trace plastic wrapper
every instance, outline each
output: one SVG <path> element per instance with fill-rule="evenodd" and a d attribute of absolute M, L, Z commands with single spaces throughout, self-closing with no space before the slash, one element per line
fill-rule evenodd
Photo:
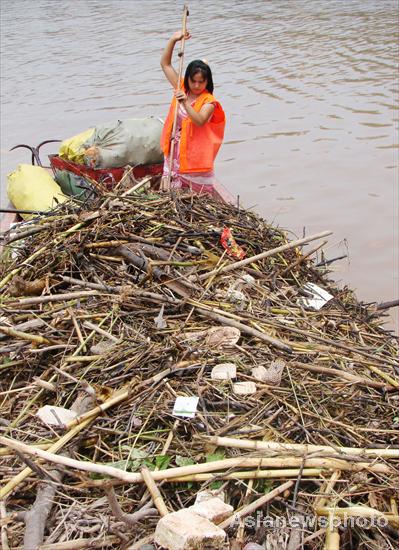
<path fill-rule="evenodd" d="M 223 247 L 227 252 L 227 254 L 231 256 L 236 259 L 241 260 L 245 257 L 246 253 L 237 243 L 234 238 L 231 231 L 229 227 L 225 227 L 222 232 L 221 236 L 220 241 Z"/>

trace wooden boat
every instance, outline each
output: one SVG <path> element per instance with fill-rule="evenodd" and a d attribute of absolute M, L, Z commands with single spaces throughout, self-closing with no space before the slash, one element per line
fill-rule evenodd
<path fill-rule="evenodd" d="M 83 164 L 79 164 L 61 157 L 57 154 L 49 154 L 48 158 L 50 162 L 50 167 L 54 173 L 57 170 L 67 170 L 79 176 L 88 177 L 93 180 L 103 184 L 110 188 L 121 180 L 125 172 L 125 167 L 102 169 L 94 169 Z M 163 162 L 159 163 L 133 166 L 132 174 L 135 179 L 142 178 L 148 175 L 156 176 L 162 174 L 163 168 Z M 32 163 L 43 167 L 40 157 L 40 148 L 44 145 L 52 143 L 59 143 L 62 141 L 58 139 L 56 140 L 45 140 L 35 147 L 25 144 L 20 144 L 10 148 L 10 152 L 18 148 L 25 148 L 31 151 L 32 157 L 31 156 Z"/>

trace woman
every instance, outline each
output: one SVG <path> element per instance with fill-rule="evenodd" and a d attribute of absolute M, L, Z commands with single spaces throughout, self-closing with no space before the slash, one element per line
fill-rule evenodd
<path fill-rule="evenodd" d="M 166 190 L 173 188 L 189 188 L 198 193 L 208 193 L 221 200 L 232 202 L 232 196 L 218 184 L 215 178 L 213 168 L 214 160 L 223 140 L 225 124 L 225 114 L 220 104 L 212 94 L 214 86 L 210 68 L 204 61 L 194 60 L 187 67 L 183 81 L 178 85 L 178 75 L 171 63 L 172 56 L 175 44 L 183 38 L 183 33 L 178 31 L 170 38 L 161 58 L 161 66 L 166 77 L 174 89 L 174 95 L 164 127 L 161 139 L 161 147 L 164 153 L 164 168 L 161 189 Z M 172 131 L 175 109 L 178 108 L 177 123 L 174 139 L 172 166 L 170 166 L 170 158 Z M 189 39 L 190 35 L 187 31 L 185 39 Z"/>

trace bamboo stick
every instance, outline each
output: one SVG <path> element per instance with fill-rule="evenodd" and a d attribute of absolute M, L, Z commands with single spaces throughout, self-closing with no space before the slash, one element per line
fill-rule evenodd
<path fill-rule="evenodd" d="M 68 314 L 69 312 L 71 318 L 77 335 L 83 351 L 86 352 L 86 348 L 82 334 L 79 325 L 75 316 L 71 308 L 68 308 Z"/>
<path fill-rule="evenodd" d="M 386 373 L 374 366 L 366 364 L 366 367 L 373 372 L 378 375 L 385 380 L 391 385 L 395 387 L 395 388 L 399 388 L 399 381 L 395 379 Z"/>
<path fill-rule="evenodd" d="M 326 529 L 326 538 L 325 543 L 324 550 L 339 550 L 340 548 L 340 536 L 337 527 L 333 527 L 329 524 Z"/>
<path fill-rule="evenodd" d="M 331 235 L 332 231 L 327 230 L 317 234 L 312 235 L 308 237 L 292 241 L 286 244 L 245 259 L 226 266 L 220 269 L 216 269 L 199 276 L 198 278 L 200 281 L 208 278 L 216 273 L 221 274 L 229 272 L 243 267 L 247 265 L 266 258 L 284 251 L 321 238 Z"/>
<path fill-rule="evenodd" d="M 50 340 L 42 336 L 31 334 L 24 332 L 8 327 L 4 326 L 0 326 L 0 332 L 8 336 L 11 336 L 15 338 L 18 338 L 32 342 L 36 344 L 51 344 Z"/>
<path fill-rule="evenodd" d="M 103 336 L 104 336 L 110 340 L 115 343 L 118 343 L 120 340 L 108 332 L 102 329 L 93 323 L 91 323 L 91 322 L 87 320 L 83 322 L 83 326 L 92 330 Z"/>
<path fill-rule="evenodd" d="M 173 468 L 152 472 L 151 476 L 154 481 L 172 480 L 188 476 L 224 470 L 224 469 L 253 467 L 258 468 L 278 468 L 299 467 L 303 461 L 301 457 L 279 458 L 249 458 L 239 457 L 229 459 Z M 80 461 L 56 455 L 53 451 L 49 451 L 25 444 L 9 438 L 0 437 L 0 443 L 12 449 L 53 462 L 61 464 L 85 471 L 93 472 L 118 478 L 129 483 L 141 483 L 143 479 L 140 473 L 125 472 L 116 468 L 99 464 Z M 351 470 L 358 468 L 383 473 L 389 473 L 385 464 L 346 463 L 340 460 L 323 459 L 305 459 L 305 466 L 309 468 L 330 469 L 337 468 L 337 461 L 343 470 L 346 466 Z"/>
<path fill-rule="evenodd" d="M 315 508 L 316 514 L 322 516 L 330 516 L 332 513 L 340 518 L 357 517 L 372 519 L 383 519 L 388 524 L 395 528 L 399 528 L 399 516 L 391 513 L 384 513 L 371 507 L 360 505 L 354 505 L 346 508 L 330 507 L 321 507 Z"/>
<path fill-rule="evenodd" d="M 318 452 L 337 453 L 357 456 L 378 457 L 388 459 L 399 459 L 399 449 L 392 448 L 376 449 L 361 448 L 320 445 L 302 444 L 283 443 L 268 441 L 257 441 L 215 436 L 201 436 L 202 439 L 206 439 L 211 444 L 216 446 L 237 448 L 244 449 L 262 451 L 260 450 L 279 451 L 283 453 L 291 451 L 307 455 L 310 453 Z"/>
<path fill-rule="evenodd" d="M 141 470 L 141 474 L 144 481 L 150 493 L 154 503 L 162 518 L 169 513 L 162 496 L 148 468 L 144 467 Z"/>
<path fill-rule="evenodd" d="M 116 544 L 120 544 L 121 538 L 115 535 L 112 535 L 104 538 L 102 537 L 98 539 L 87 538 L 76 539 L 72 540 L 68 540 L 64 542 L 60 542 L 49 544 L 43 544 L 38 547 L 38 550 L 79 550 L 87 548 L 102 548 L 112 546 Z M 19 546 L 14 548 L 14 550 L 24 550 L 24 546 Z"/>
<path fill-rule="evenodd" d="M 325 504 L 329 496 L 332 491 L 337 480 L 338 480 L 340 476 L 340 472 L 339 470 L 335 470 L 332 475 L 330 479 L 326 482 L 325 486 L 326 487 L 321 490 L 322 495 L 316 498 L 314 505 L 316 507 L 320 507 L 325 506 Z"/>
<path fill-rule="evenodd" d="M 101 291 L 95 290 L 87 290 L 89 291 L 84 291 L 65 293 L 43 296 L 27 298 L 23 298 L 16 301 L 7 302 L 9 306 L 14 306 L 19 305 L 21 306 L 42 304 L 59 301 L 66 301 L 105 294 L 108 292 L 105 290 Z"/>
<path fill-rule="evenodd" d="M 294 481 L 287 481 L 278 487 L 274 489 L 267 494 L 261 497 L 250 504 L 241 509 L 237 511 L 231 516 L 218 525 L 222 529 L 227 529 L 232 523 L 236 522 L 240 519 L 250 514 L 268 502 L 272 501 L 274 498 L 289 489 L 294 485 Z"/>
<path fill-rule="evenodd" d="M 290 478 L 296 478 L 301 471 L 300 467 L 294 469 L 258 470 L 242 471 L 238 471 L 231 473 L 222 472 L 194 474 L 185 476 L 179 476 L 165 480 L 171 482 L 201 482 L 201 483 L 215 479 L 232 480 L 242 479 L 240 480 Z M 303 470 L 301 475 L 305 477 L 318 477 L 324 471 L 319 468 L 307 468 Z"/>

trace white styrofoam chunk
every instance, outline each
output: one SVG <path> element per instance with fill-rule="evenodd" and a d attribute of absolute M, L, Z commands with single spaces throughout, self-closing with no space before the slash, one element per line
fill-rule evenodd
<path fill-rule="evenodd" d="M 43 422 L 49 425 L 56 425 L 61 426 L 66 424 L 72 420 L 77 416 L 76 412 L 69 409 L 64 408 L 56 406 L 49 405 L 45 405 L 38 410 L 36 414 Z"/>
<path fill-rule="evenodd" d="M 230 380 L 236 378 L 236 365 L 232 363 L 224 363 L 217 365 L 212 369 L 211 374 L 211 378 L 214 380 Z"/>
<path fill-rule="evenodd" d="M 237 395 L 248 395 L 256 393 L 257 389 L 255 382 L 250 381 L 246 381 L 244 382 L 238 382 L 234 384 L 233 385 L 233 392 Z"/>

